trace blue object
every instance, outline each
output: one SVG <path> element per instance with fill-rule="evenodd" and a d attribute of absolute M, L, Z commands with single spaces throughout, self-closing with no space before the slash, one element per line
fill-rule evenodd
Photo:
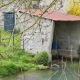
<path fill-rule="evenodd" d="M 57 50 L 59 47 L 59 45 L 55 43 L 55 44 L 52 45 L 52 49 L 53 49 Z"/>
<path fill-rule="evenodd" d="M 10 31 L 11 33 L 14 27 L 15 21 L 15 12 L 3 12 L 4 16 L 4 30 L 6 31 Z"/>

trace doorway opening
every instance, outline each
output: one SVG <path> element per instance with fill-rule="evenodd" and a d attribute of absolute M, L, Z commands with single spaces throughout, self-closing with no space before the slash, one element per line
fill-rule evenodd
<path fill-rule="evenodd" d="M 55 27 L 53 35 L 52 49 L 52 53 L 53 57 L 52 59 L 58 58 L 56 57 L 59 56 L 57 57 L 61 59 L 61 57 L 67 58 L 65 57 L 70 58 L 71 56 L 70 52 L 71 54 L 71 48 L 72 50 L 72 57 L 75 58 L 73 57 L 78 57 L 77 52 L 78 47 L 79 43 L 79 31 L 80 33 L 79 21 L 55 21 Z"/>

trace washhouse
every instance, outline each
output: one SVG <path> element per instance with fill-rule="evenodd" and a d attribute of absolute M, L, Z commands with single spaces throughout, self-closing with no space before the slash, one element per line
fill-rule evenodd
<path fill-rule="evenodd" d="M 26 51 L 27 51 L 31 52 L 35 54 L 35 53 L 45 51 L 47 52 L 49 56 L 49 60 L 51 61 L 52 57 L 52 55 L 56 55 L 56 54 L 66 57 L 70 57 L 72 53 L 72 57 L 78 57 L 77 51 L 80 43 L 80 17 L 72 15 L 66 14 L 59 12 L 57 12 L 49 10 L 47 11 L 43 14 L 43 11 L 39 10 L 40 9 L 34 10 L 36 9 L 31 9 L 27 11 L 25 10 L 19 10 L 19 14 L 23 15 L 21 19 L 23 20 L 25 17 L 25 26 L 23 27 L 21 27 L 21 32 L 22 36 L 21 37 L 21 48 L 25 50 Z"/>

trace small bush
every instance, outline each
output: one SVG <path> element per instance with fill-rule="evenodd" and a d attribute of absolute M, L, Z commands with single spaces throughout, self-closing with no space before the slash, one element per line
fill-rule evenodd
<path fill-rule="evenodd" d="M 43 51 L 44 52 L 37 53 L 34 57 L 34 62 L 37 64 L 41 64 L 46 65 L 48 62 L 48 56 L 47 52 Z"/>
<path fill-rule="evenodd" d="M 34 57 L 34 54 L 30 52 L 26 52 L 27 56 L 32 57 Z"/>
<path fill-rule="evenodd" d="M 17 64 L 16 65 L 18 69 L 18 71 L 21 71 L 21 69 L 24 71 L 26 71 L 36 67 L 36 65 L 31 63 L 27 63 L 27 64 L 20 61 L 15 63 Z"/>
<path fill-rule="evenodd" d="M 20 58 L 21 61 L 25 63 L 29 63 L 30 62 L 27 56 L 26 55 L 22 55 Z"/>
<path fill-rule="evenodd" d="M 15 74 L 17 72 L 17 68 L 15 64 L 13 64 L 15 63 L 9 60 L 4 60 L 0 62 L 3 64 L 0 66 L 0 75 L 6 76 L 7 75 Z"/>
<path fill-rule="evenodd" d="M 0 67 L 0 76 L 4 76 L 8 75 L 8 71 L 5 67 L 1 66 Z"/>
<path fill-rule="evenodd" d="M 48 66 L 44 66 L 42 63 L 41 65 L 37 65 L 37 69 L 42 70 L 48 69 L 49 67 Z"/>
<path fill-rule="evenodd" d="M 15 49 L 14 53 L 15 55 L 20 56 L 24 55 L 26 53 L 22 50 L 20 50 L 16 51 Z"/>
<path fill-rule="evenodd" d="M 14 29 L 14 34 L 16 34 L 20 32 L 20 31 L 19 27 L 18 29 Z"/>
<path fill-rule="evenodd" d="M 1 64 L 0 69 L 0 76 L 5 76 L 18 73 L 19 72 L 23 70 L 23 71 L 27 71 L 33 69 L 37 69 L 37 66 L 36 65 L 32 63 L 26 63 L 21 61 L 23 60 L 17 61 L 19 62 L 14 62 L 10 60 L 6 60 L 8 59 L 0 61 Z"/>

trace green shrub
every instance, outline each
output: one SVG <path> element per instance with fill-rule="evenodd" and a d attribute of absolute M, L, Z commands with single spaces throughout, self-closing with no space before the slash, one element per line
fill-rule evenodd
<path fill-rule="evenodd" d="M 21 71 L 21 69 L 24 71 L 30 70 L 32 68 L 36 67 L 36 65 L 31 63 L 27 63 L 27 64 L 20 61 L 15 63 L 17 64 L 16 65 L 18 69 L 18 71 Z"/>
<path fill-rule="evenodd" d="M 22 62 L 23 61 L 20 61 L 15 63 L 18 70 L 19 71 L 21 71 L 21 69 L 26 71 L 29 70 L 29 67 L 27 67 L 27 64 Z"/>
<path fill-rule="evenodd" d="M 26 54 L 26 55 L 30 57 L 34 57 L 34 54 L 30 52 L 26 52 L 21 49 L 19 50 L 14 50 L 14 55 L 16 55 L 21 56 Z"/>
<path fill-rule="evenodd" d="M 5 60 L 1 61 L 2 65 L 0 67 L 0 75 L 4 76 L 14 74 L 17 72 L 17 68 L 14 62 L 13 62 L 9 60 Z"/>
<path fill-rule="evenodd" d="M 37 64 L 41 64 L 46 65 L 48 62 L 48 56 L 47 52 L 43 51 L 44 52 L 37 53 L 34 57 L 34 62 Z"/>
<path fill-rule="evenodd" d="M 8 75 L 8 70 L 2 66 L 0 66 L 0 76 L 4 76 Z"/>
<path fill-rule="evenodd" d="M 21 61 L 25 63 L 29 63 L 30 62 L 27 56 L 26 55 L 22 55 L 20 58 L 20 62 Z"/>
<path fill-rule="evenodd" d="M 26 52 L 27 56 L 32 57 L 34 57 L 34 54 L 30 52 Z"/>
<path fill-rule="evenodd" d="M 2 60 L 1 63 L 2 63 L 0 67 L 0 76 L 5 76 L 9 75 L 14 74 L 23 70 L 24 71 L 30 70 L 34 68 L 36 69 L 37 66 L 35 64 L 31 63 L 27 63 L 27 64 L 21 61 L 15 62 L 14 62 L 10 60 Z"/>
<path fill-rule="evenodd" d="M 22 50 L 15 50 L 14 53 L 14 55 L 21 56 L 25 54 L 26 53 Z"/>
<path fill-rule="evenodd" d="M 24 71 L 28 70 L 32 70 L 31 69 L 36 67 L 36 65 L 31 63 L 27 63 L 29 64 L 25 64 L 23 68 Z"/>
<path fill-rule="evenodd" d="M 41 65 L 37 65 L 37 69 L 44 70 L 50 68 L 48 66 L 44 66 L 42 63 Z"/>
<path fill-rule="evenodd" d="M 20 32 L 20 31 L 19 27 L 18 29 L 14 29 L 14 34 L 16 34 Z"/>
<path fill-rule="evenodd" d="M 14 55 L 10 58 L 10 60 L 16 62 L 14 61 L 19 61 L 20 60 L 19 57 L 20 56 Z"/>

